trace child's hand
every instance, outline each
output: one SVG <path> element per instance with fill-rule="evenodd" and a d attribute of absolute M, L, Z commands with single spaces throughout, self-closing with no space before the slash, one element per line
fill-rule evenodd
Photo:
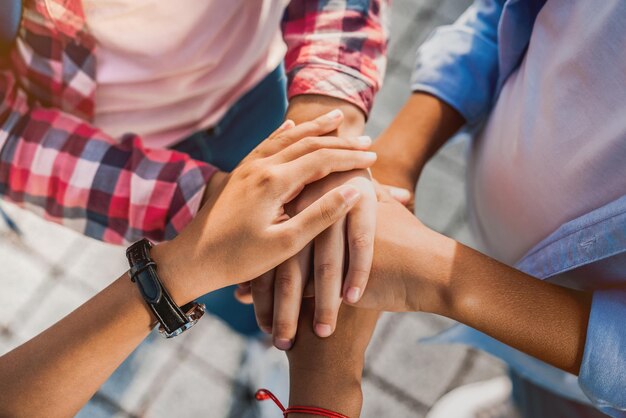
<path fill-rule="evenodd" d="M 289 126 L 261 143 L 227 178 L 224 188 L 215 202 L 202 208 L 194 220 L 173 241 L 156 247 L 153 254 L 156 260 L 160 253 L 168 259 L 163 263 L 158 260 L 161 277 L 177 302 L 186 302 L 215 289 L 249 280 L 273 268 L 299 251 L 315 237 L 342 218 L 361 198 L 360 192 L 352 186 L 342 186 L 329 191 L 300 213 L 292 217 L 286 214 L 285 205 L 295 198 L 306 185 L 322 178 L 333 172 L 348 171 L 372 166 L 376 158 L 375 154 L 367 151 L 369 144 L 337 137 L 319 137 L 320 132 L 332 131 L 341 118 L 341 113 L 332 113 L 296 127 Z M 171 251 L 158 251 L 161 246 L 168 246 Z M 172 280 L 174 270 L 178 272 L 176 281 Z"/>
<path fill-rule="evenodd" d="M 378 185 L 377 192 L 379 197 L 375 246 L 375 253 L 369 285 L 361 300 L 353 306 L 384 311 L 418 311 L 437 312 L 446 288 L 446 282 L 441 279 L 449 276 L 445 270 L 450 263 L 439 254 L 448 254 L 447 248 L 454 245 L 454 241 L 426 227 L 408 210 Z M 447 251 L 440 251 L 443 247 Z"/>

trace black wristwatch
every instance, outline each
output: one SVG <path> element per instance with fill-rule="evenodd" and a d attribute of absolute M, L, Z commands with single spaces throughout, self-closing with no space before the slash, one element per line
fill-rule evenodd
<path fill-rule="evenodd" d="M 129 274 L 131 281 L 136 283 L 142 296 L 160 324 L 159 332 L 167 338 L 175 337 L 193 326 L 203 315 L 205 311 L 205 306 L 195 302 L 191 302 L 181 307 L 176 304 L 162 284 L 158 277 L 156 264 L 150 257 L 151 242 L 146 239 L 142 239 L 129 247 L 126 252 L 130 267 Z"/>

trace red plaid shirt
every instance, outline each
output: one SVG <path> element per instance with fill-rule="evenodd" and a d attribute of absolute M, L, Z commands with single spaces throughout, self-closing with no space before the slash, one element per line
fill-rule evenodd
<path fill-rule="evenodd" d="M 130 242 L 145 237 L 159 241 L 173 238 L 192 218 L 198 209 L 207 182 L 216 168 L 173 150 L 145 148 L 139 136 L 127 135 L 119 142 L 93 126 L 96 63 L 94 54 L 95 42 L 87 30 L 80 0 L 27 0 L 17 41 L 10 55 L 0 59 L 0 195 L 39 213 L 47 219 L 63 224 L 94 238 L 114 243 Z M 386 32 L 383 24 L 385 0 L 355 1 L 293 0 L 287 8 L 283 22 L 283 34 L 288 47 L 285 64 L 289 79 L 289 97 L 301 94 L 324 94 L 349 101 L 369 112 L 374 94 L 379 87 L 385 64 Z"/>

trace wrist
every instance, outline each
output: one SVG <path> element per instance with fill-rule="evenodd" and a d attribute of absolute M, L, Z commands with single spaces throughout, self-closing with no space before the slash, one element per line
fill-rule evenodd
<path fill-rule="evenodd" d="M 342 374 L 335 370 L 328 373 L 310 368 L 304 370 L 290 367 L 290 389 L 289 406 L 309 406 L 322 408 L 351 417 L 359 416 L 363 399 L 361 385 L 362 381 L 360 372 L 356 376 L 352 371 Z M 290 414 L 288 418 L 301 418 L 309 415 Z"/>
<path fill-rule="evenodd" d="M 216 289 L 215 283 L 218 281 L 214 275 L 208 274 L 202 274 L 194 268 L 199 264 L 194 262 L 192 257 L 193 249 L 188 251 L 181 247 L 181 243 L 176 240 L 161 243 L 155 246 L 151 250 L 151 258 L 156 263 L 158 276 L 163 285 L 177 305 L 181 306 L 199 297 Z"/>
<path fill-rule="evenodd" d="M 202 206 L 210 200 L 214 200 L 215 197 L 220 193 L 224 186 L 224 181 L 229 174 L 218 170 L 211 176 L 205 188 L 202 200 Z"/>
<path fill-rule="evenodd" d="M 335 97 L 312 94 L 306 94 L 293 97 L 290 101 L 286 116 L 286 119 L 291 119 L 297 124 L 311 120 L 334 109 L 340 109 L 344 116 L 344 120 L 338 131 L 330 134 L 336 134 L 343 137 L 359 136 L 363 133 L 365 122 L 365 115 L 360 108 L 353 104 L 344 100 Z"/>
<path fill-rule="evenodd" d="M 406 305 L 408 311 L 421 311 L 451 317 L 457 295 L 451 291 L 451 286 L 454 270 L 456 241 L 434 231 L 427 229 L 415 243 L 407 243 L 406 260 L 405 265 L 410 266 L 410 272 L 405 277 L 405 284 L 407 299 Z M 415 254 L 422 254 L 417 262 Z"/>
<path fill-rule="evenodd" d="M 429 157 L 427 153 L 424 149 L 413 149 L 399 138 L 395 137 L 387 132 L 378 137 L 370 149 L 377 154 L 377 161 L 371 169 L 374 176 L 377 180 L 385 184 L 406 188 L 410 190 L 414 190 L 424 166 L 427 162 Z M 414 137 L 413 140 L 417 142 L 428 142 L 428 139 L 420 140 Z"/>

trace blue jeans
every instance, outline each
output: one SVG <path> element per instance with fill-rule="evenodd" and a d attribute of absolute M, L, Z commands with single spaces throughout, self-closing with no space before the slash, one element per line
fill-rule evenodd
<path fill-rule="evenodd" d="M 171 148 L 186 153 L 196 159 L 210 163 L 224 171 L 232 171 L 243 158 L 268 136 L 282 123 L 287 109 L 286 86 L 286 78 L 282 64 L 235 103 L 217 125 L 206 131 L 197 132 Z M 252 306 L 241 305 L 233 296 L 235 286 L 215 291 L 198 299 L 201 303 L 205 303 L 209 312 L 221 318 L 235 330 L 245 335 L 256 335 L 259 331 Z"/>

